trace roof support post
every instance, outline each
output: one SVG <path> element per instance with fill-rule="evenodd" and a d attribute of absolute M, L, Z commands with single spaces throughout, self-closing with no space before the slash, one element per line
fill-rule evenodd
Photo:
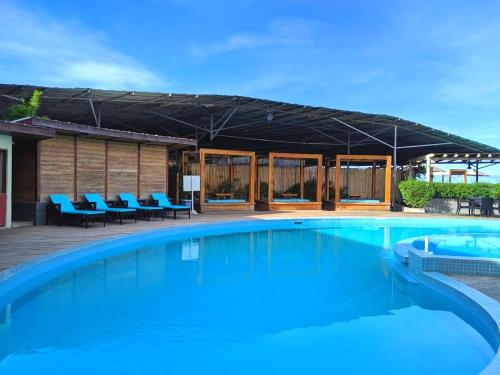
<path fill-rule="evenodd" d="M 479 160 L 476 160 L 476 166 L 475 177 L 475 181 L 476 183 L 479 182 Z"/>
<path fill-rule="evenodd" d="M 394 211 L 396 200 L 397 178 L 397 137 L 398 125 L 394 126 L 394 135 L 393 156 L 392 184 L 391 195 L 391 205 Z"/>
<path fill-rule="evenodd" d="M 101 109 L 99 104 L 99 106 L 97 112 L 96 111 L 94 104 L 92 100 L 93 99 L 88 99 L 95 122 L 97 128 L 101 128 Z"/>
<path fill-rule="evenodd" d="M 214 121 L 213 117 L 213 113 L 211 113 L 210 118 L 210 140 L 213 140 L 213 134 L 214 124 L 213 119 Z"/>
<path fill-rule="evenodd" d="M 426 180 L 427 182 L 431 182 L 432 180 L 432 166 L 431 168 L 432 162 L 432 158 L 433 154 L 427 154 L 426 157 Z"/>
<path fill-rule="evenodd" d="M 211 129 L 210 140 L 213 140 L 224 127 L 236 112 L 238 110 L 238 106 L 236 106 L 228 115 L 224 121 L 217 130 L 213 131 L 213 118 L 211 118 Z"/>

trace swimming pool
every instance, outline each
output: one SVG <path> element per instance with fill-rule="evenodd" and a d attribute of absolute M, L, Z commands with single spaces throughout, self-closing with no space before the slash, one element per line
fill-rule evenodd
<path fill-rule="evenodd" d="M 490 258 L 500 258 L 500 233 L 469 233 L 467 234 L 443 235 L 437 235 L 427 236 L 416 240 L 412 243 L 416 249 L 431 252 L 436 255 L 475 257 Z"/>
<path fill-rule="evenodd" d="M 490 362 L 498 348 L 498 341 L 487 325 L 472 311 L 432 289 L 395 271 L 391 246 L 404 238 L 434 234 L 498 233 L 500 227 L 497 222 L 480 221 L 365 219 L 304 220 L 298 219 L 219 224 L 157 231 L 93 245 L 26 266 L 8 274 L 0 285 L 0 374 L 60 373 L 153 374 L 178 373 L 224 374 L 284 373 L 288 374 L 361 373 L 408 374 L 435 373 L 476 374 Z"/>

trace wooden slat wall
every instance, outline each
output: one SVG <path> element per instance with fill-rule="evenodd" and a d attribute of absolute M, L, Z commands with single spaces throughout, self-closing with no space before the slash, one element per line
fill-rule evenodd
<path fill-rule="evenodd" d="M 140 187 L 140 193 L 141 197 L 148 198 L 152 192 L 166 192 L 166 187 L 167 183 L 166 180 L 167 176 L 166 171 L 168 167 L 167 165 L 166 148 L 161 146 L 147 146 L 141 145 L 140 166 L 140 172 L 141 176 Z"/>
<path fill-rule="evenodd" d="M 137 154 L 138 151 L 137 144 L 131 143 L 109 142 L 108 151 L 108 199 L 115 199 L 119 192 L 130 192 L 137 196 L 137 187 L 138 167 L 137 163 L 138 159 Z"/>
<path fill-rule="evenodd" d="M 79 200 L 83 199 L 83 193 L 96 192 L 100 194 L 104 197 L 105 191 L 105 142 L 101 140 L 80 138 L 77 138 L 77 199 Z"/>
<path fill-rule="evenodd" d="M 47 200 L 48 194 L 55 193 L 65 194 L 72 200 L 83 200 L 83 193 L 96 192 L 109 199 L 116 199 L 119 192 L 128 191 L 137 196 L 139 187 L 141 197 L 148 198 L 153 191 L 162 191 L 167 192 L 168 158 L 168 152 L 166 146 L 140 146 L 140 157 L 138 153 L 139 147 L 137 143 L 114 142 L 97 139 L 67 136 L 57 136 L 56 138 L 40 141 L 39 151 L 40 155 L 39 173 L 40 201 Z M 34 178 L 30 185 L 32 190 L 29 194 L 33 195 L 36 188 L 36 169 L 32 171 Z M 24 190 L 15 188 L 21 197 L 15 199 L 26 200 L 22 196 Z M 36 161 L 36 147 L 33 156 Z"/>
<path fill-rule="evenodd" d="M 37 150 L 36 142 L 16 143 L 13 148 L 12 184 L 14 188 L 12 192 L 13 201 L 36 202 L 36 179 L 37 173 L 36 166 Z"/>
<path fill-rule="evenodd" d="M 41 201 L 46 200 L 49 194 L 54 193 L 66 194 L 72 200 L 74 196 L 74 173 L 75 169 L 74 150 L 74 137 L 68 136 L 59 136 L 55 138 L 40 141 L 40 159 L 39 163 L 40 189 L 39 195 Z"/>
<path fill-rule="evenodd" d="M 349 168 L 349 191 L 348 193 L 353 195 L 358 194 L 370 198 L 371 196 L 372 176 L 372 172 L 371 168 Z M 385 168 L 377 168 L 376 171 L 375 181 L 376 181 L 375 199 L 384 200 L 385 190 Z M 335 185 L 335 167 L 329 168 L 329 181 L 331 190 Z M 347 180 L 347 168 L 341 168 L 341 183 Z M 396 188 L 396 197 L 399 198 L 399 190 Z M 399 184 L 400 177 L 398 173 L 398 182 Z M 329 198 L 333 200 L 333 195 Z"/>

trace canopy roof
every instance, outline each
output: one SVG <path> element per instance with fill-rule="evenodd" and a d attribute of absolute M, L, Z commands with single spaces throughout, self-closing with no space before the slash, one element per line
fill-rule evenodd
<path fill-rule="evenodd" d="M 239 96 L 217 95 L 198 95 L 70 88 L 57 88 L 7 84 L 0 84 L 0 116 L 4 115 L 8 107 L 20 98 L 28 98 L 34 89 L 41 89 L 43 93 L 39 114 L 56 120 L 107 128 L 177 137 L 197 138 L 200 147 L 253 150 L 263 154 L 270 151 L 284 152 L 320 153 L 333 159 L 336 154 L 347 154 L 349 146 L 351 154 L 392 154 L 396 131 L 398 161 L 405 161 L 431 152 L 452 153 L 499 153 L 499 149 L 410 121 L 391 116 L 293 104 Z"/>

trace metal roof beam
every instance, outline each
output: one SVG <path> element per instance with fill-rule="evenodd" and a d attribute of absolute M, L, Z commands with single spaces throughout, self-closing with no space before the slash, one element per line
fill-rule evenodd
<path fill-rule="evenodd" d="M 383 144 L 392 149 L 394 148 L 394 146 L 387 143 L 378 138 L 375 137 L 370 134 L 359 129 L 340 120 L 334 117 L 331 118 L 335 121 L 336 121 L 341 124 L 348 127 L 349 128 L 358 132 Z"/>
<path fill-rule="evenodd" d="M 237 111 L 239 107 L 237 105 L 227 116 L 223 123 L 220 125 L 221 126 L 214 131 L 216 132 L 213 132 L 213 129 L 211 129 L 210 134 L 210 140 L 213 140 L 219 133 L 224 127 L 232 117 Z"/>
<path fill-rule="evenodd" d="M 397 149 L 407 149 L 412 148 L 427 147 L 436 146 L 447 145 L 454 144 L 451 142 L 445 142 L 443 143 L 424 144 L 414 145 L 402 146 L 398 146 Z"/>
<path fill-rule="evenodd" d="M 339 142 L 339 143 L 347 146 L 348 144 L 348 143 L 330 135 L 320 130 L 310 126 L 304 125 L 308 128 L 326 137 L 336 141 Z"/>
<path fill-rule="evenodd" d="M 95 122 L 97 128 L 101 128 L 101 111 L 100 106 L 99 104 L 98 113 L 96 113 L 96 112 L 93 101 L 92 99 L 88 99 L 91 109 Z"/>
<path fill-rule="evenodd" d="M 201 130 L 205 132 L 207 132 L 209 131 L 205 128 L 188 122 L 171 117 L 154 111 L 150 111 L 150 113 L 157 115 L 162 117 L 179 123 Z"/>

